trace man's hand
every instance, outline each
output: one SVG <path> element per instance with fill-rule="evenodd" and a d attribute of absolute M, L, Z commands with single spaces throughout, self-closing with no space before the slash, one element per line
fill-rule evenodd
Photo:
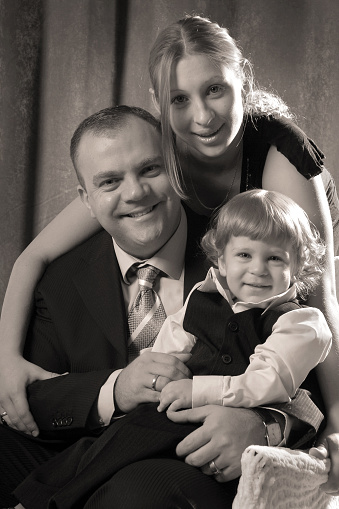
<path fill-rule="evenodd" d="M 339 433 L 333 433 L 329 435 L 320 439 L 317 447 L 310 448 L 309 454 L 319 459 L 326 460 L 324 459 L 330 458 L 331 462 L 331 466 L 329 474 L 328 481 L 320 486 L 322 490 L 329 494 L 333 496 L 339 496 Z"/>
<path fill-rule="evenodd" d="M 140 403 L 149 402 L 155 402 L 159 401 L 160 391 L 171 381 L 185 379 L 190 376 L 190 372 L 183 362 L 171 355 L 160 353 L 147 351 L 141 355 L 121 371 L 115 383 L 114 395 L 115 403 L 121 412 L 127 413 L 137 407 Z M 152 382 L 155 377 L 157 377 L 154 390 L 152 388 Z"/>
<path fill-rule="evenodd" d="M 167 412 L 168 417 L 174 422 L 187 423 L 203 423 L 201 427 L 194 431 L 178 444 L 176 451 L 179 456 L 184 456 L 186 463 L 196 467 L 200 467 L 205 474 L 214 475 L 217 482 L 226 482 L 240 476 L 241 472 L 240 460 L 243 452 L 251 444 L 266 445 L 265 432 L 262 422 L 259 416 L 249 409 L 226 407 L 211 405 L 207 405 L 202 407 L 175 412 Z M 221 473 L 215 475 L 209 465 L 213 459 L 215 466 Z"/>
<path fill-rule="evenodd" d="M 179 380 L 168 383 L 161 392 L 160 397 L 160 403 L 158 407 L 158 411 L 160 412 L 164 410 L 168 407 L 169 412 L 178 410 L 184 408 L 192 408 L 192 391 L 193 383 L 191 379 L 182 379 L 184 380 Z"/>
<path fill-rule="evenodd" d="M 3 419 L 7 424 L 13 428 L 38 437 L 39 432 L 38 428 L 29 409 L 26 393 L 26 387 L 33 382 L 37 380 L 46 380 L 60 375 L 49 372 L 27 361 L 22 357 L 18 355 L 8 356 L 2 358 L 0 362 L 0 413 L 6 412 L 7 414 Z"/>

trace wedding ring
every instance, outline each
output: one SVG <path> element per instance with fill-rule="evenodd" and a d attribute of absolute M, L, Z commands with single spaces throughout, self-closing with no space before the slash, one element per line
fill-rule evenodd
<path fill-rule="evenodd" d="M 156 375 L 156 377 L 155 375 L 152 381 L 151 389 L 154 391 L 156 391 L 156 384 L 157 380 L 160 375 Z"/>
<path fill-rule="evenodd" d="M 222 474 L 222 471 L 218 469 L 218 468 L 215 463 L 213 459 L 212 461 L 209 462 L 209 467 L 213 475 L 217 475 Z"/>
<path fill-rule="evenodd" d="M 6 411 L 2 412 L 0 415 L 2 425 L 3 424 L 7 425 L 7 423 L 4 419 L 4 417 L 8 415 Z"/>

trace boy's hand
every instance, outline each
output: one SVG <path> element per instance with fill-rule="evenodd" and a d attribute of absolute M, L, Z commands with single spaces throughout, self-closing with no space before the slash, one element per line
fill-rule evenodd
<path fill-rule="evenodd" d="M 160 403 L 158 407 L 158 411 L 160 412 L 164 410 L 168 407 L 168 411 L 175 411 L 179 409 L 192 407 L 192 391 L 193 383 L 191 379 L 181 379 L 183 380 L 173 381 L 166 385 L 161 392 L 160 397 Z"/>

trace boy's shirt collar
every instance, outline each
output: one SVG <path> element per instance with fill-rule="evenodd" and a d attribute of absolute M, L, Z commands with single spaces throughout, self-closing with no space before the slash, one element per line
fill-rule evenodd
<path fill-rule="evenodd" d="M 227 285 L 226 280 L 220 273 L 218 269 L 211 267 L 208 272 L 205 279 L 199 287 L 199 291 L 208 292 L 213 292 L 218 291 L 228 302 L 232 308 L 233 312 L 236 313 L 244 311 L 253 308 L 261 308 L 265 311 L 270 308 L 272 308 L 296 298 L 297 296 L 296 285 L 294 284 L 288 289 L 282 293 L 263 300 L 257 303 L 238 301 L 234 302 L 232 294 Z"/>

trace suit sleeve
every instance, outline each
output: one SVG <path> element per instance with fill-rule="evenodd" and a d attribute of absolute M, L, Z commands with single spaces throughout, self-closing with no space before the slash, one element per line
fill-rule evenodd
<path fill-rule="evenodd" d="M 42 437 L 55 438 L 67 438 L 73 435 L 78 436 L 86 432 L 91 432 L 100 427 L 99 419 L 97 413 L 97 399 L 102 386 L 113 371 L 113 369 L 91 370 L 80 372 L 79 366 L 75 366 L 75 373 L 72 364 L 72 353 L 66 348 L 64 339 L 59 336 L 43 297 L 37 291 L 35 315 L 32 320 L 27 339 L 24 354 L 27 359 L 49 371 L 56 373 L 70 372 L 62 376 L 32 383 L 27 389 L 29 406 L 40 430 Z"/>

